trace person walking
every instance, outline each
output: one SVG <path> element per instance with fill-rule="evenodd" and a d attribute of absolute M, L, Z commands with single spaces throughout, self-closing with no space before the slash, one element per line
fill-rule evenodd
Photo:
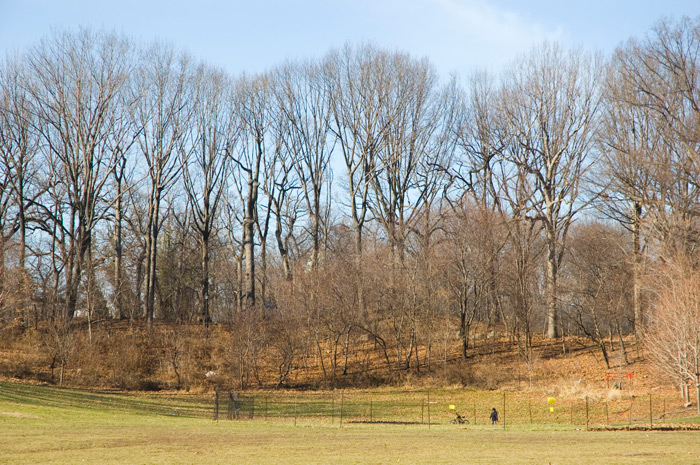
<path fill-rule="evenodd" d="M 496 409 L 497 408 L 492 408 L 492 412 L 490 414 L 491 425 L 496 425 L 498 422 L 498 413 Z"/>

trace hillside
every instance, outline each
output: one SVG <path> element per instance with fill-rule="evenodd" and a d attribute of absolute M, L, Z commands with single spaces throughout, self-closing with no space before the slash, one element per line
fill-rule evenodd
<path fill-rule="evenodd" d="M 611 367 L 607 369 L 598 350 L 587 339 L 570 337 L 565 340 L 566 352 L 561 341 L 534 337 L 530 363 L 521 356 L 517 345 L 505 338 L 477 342 L 476 348 L 470 348 L 468 360 L 460 357 L 457 343 L 428 352 L 425 346 L 418 351 L 419 367 L 414 363 L 407 369 L 388 365 L 371 341 L 356 349 L 348 358 L 346 373 L 342 373 L 343 366 L 338 363 L 335 376 L 331 372 L 331 362 L 294 357 L 285 367 L 279 364 L 282 360 L 273 347 L 262 348 L 253 367 L 242 364 L 236 340 L 220 327 L 203 336 L 200 327 L 191 327 L 186 333 L 173 331 L 170 326 L 160 326 L 150 334 L 143 328 L 120 324 L 93 327 L 90 334 L 85 327 L 74 332 L 63 356 L 50 332 L 27 330 L 12 337 L 3 337 L 0 349 L 0 378 L 60 384 L 61 356 L 65 357 L 63 384 L 90 387 L 105 387 L 129 390 L 188 390 L 207 392 L 218 386 L 235 389 L 287 389 L 364 388 L 390 385 L 411 388 L 464 386 L 483 390 L 534 391 L 573 396 L 602 396 L 621 387 L 625 394 L 642 395 L 652 392 L 669 396 L 678 395 L 677 387 L 657 373 L 645 357 L 643 348 L 636 347 L 631 339 L 627 341 L 627 364 L 617 341 L 609 352 Z M 280 372 L 289 369 L 280 384 Z"/>

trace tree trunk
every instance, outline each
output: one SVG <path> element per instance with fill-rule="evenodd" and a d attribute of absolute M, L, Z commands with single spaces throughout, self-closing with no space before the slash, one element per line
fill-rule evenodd
<path fill-rule="evenodd" d="M 638 202 L 634 202 L 634 209 L 633 238 L 633 252 L 634 256 L 633 273 L 633 295 L 634 317 L 634 324 L 635 338 L 638 348 L 643 339 L 644 325 L 644 320 L 642 311 L 641 292 L 641 280 L 642 256 L 640 232 L 640 227 L 642 208 Z"/>
<path fill-rule="evenodd" d="M 93 339 L 93 328 L 92 330 L 94 313 L 94 272 L 93 266 L 92 247 L 88 251 L 86 261 L 87 274 L 86 297 L 86 302 L 88 321 L 88 340 L 90 345 L 92 345 Z"/>
<path fill-rule="evenodd" d="M 5 286 L 4 281 L 6 272 L 5 261 L 5 241 L 0 228 L 0 313 L 2 313 L 4 300 Z"/>
<path fill-rule="evenodd" d="M 350 335 L 352 327 L 348 327 L 345 334 L 345 340 L 343 352 L 344 352 L 344 357 L 343 376 L 347 375 L 350 347 L 349 349 L 350 343 Z"/>
<path fill-rule="evenodd" d="M 275 236 L 279 253 L 282 261 L 284 276 L 286 281 L 292 281 L 292 277 L 293 278 L 290 264 L 288 251 L 284 243 L 282 236 L 282 224 L 281 219 L 279 213 L 276 217 L 276 223 Z"/>
<path fill-rule="evenodd" d="M 355 262 L 356 268 L 355 272 L 357 273 L 356 279 L 357 287 L 357 296 L 358 308 L 360 312 L 363 312 L 365 305 L 363 271 L 364 267 L 363 258 L 362 223 L 357 219 L 355 214 L 353 212 L 353 221 L 355 228 Z"/>
<path fill-rule="evenodd" d="M 462 356 L 464 360 L 468 359 L 469 338 L 470 326 L 470 321 L 467 317 L 468 304 L 467 297 L 467 290 L 465 285 L 462 290 L 462 295 L 460 299 L 460 324 L 459 333 L 462 344 Z"/>
<path fill-rule="evenodd" d="M 255 215 L 257 204 L 257 198 L 258 182 L 250 178 L 248 185 L 248 195 L 246 201 L 246 207 L 245 216 L 243 222 L 243 247 L 245 263 L 244 288 L 243 290 L 244 296 L 244 305 L 248 310 L 256 305 L 255 285 L 255 246 L 254 242 L 255 228 Z"/>
<path fill-rule="evenodd" d="M 243 294 L 242 296 L 243 288 L 243 265 L 242 261 L 243 259 L 240 255 L 236 260 L 236 264 L 238 284 L 238 291 L 236 295 L 236 311 L 241 315 L 243 308 Z"/>
<path fill-rule="evenodd" d="M 629 365 L 629 363 L 626 348 L 623 337 L 620 324 L 617 320 L 615 321 L 616 325 L 616 330 L 617 332 L 624 363 L 625 365 Z"/>
<path fill-rule="evenodd" d="M 145 299 L 147 326 L 150 331 L 154 322 L 155 299 L 155 294 L 157 270 L 157 244 L 159 228 L 160 193 L 156 191 L 149 209 L 147 240 L 146 277 L 146 286 Z"/>
<path fill-rule="evenodd" d="M 264 305 L 266 301 L 267 287 L 267 245 L 265 237 L 261 234 L 260 241 L 260 275 L 261 273 L 260 282 L 260 296 L 262 304 Z"/>
<path fill-rule="evenodd" d="M 131 307 L 129 314 L 130 323 L 134 321 L 135 309 L 142 310 L 144 305 L 142 293 L 145 279 L 144 272 L 144 262 L 146 261 L 147 253 L 147 244 L 145 248 L 141 248 L 136 265 L 135 290 L 135 301 Z M 136 308 L 132 307 L 136 306 Z"/>
<path fill-rule="evenodd" d="M 202 239 L 201 248 L 201 257 L 202 277 L 201 282 L 202 304 L 201 314 L 202 322 L 208 331 L 211 320 L 209 305 L 209 265 L 210 261 L 209 246 L 209 238 L 206 234 Z"/>
<path fill-rule="evenodd" d="M 123 302 L 123 274 L 122 225 L 123 208 L 122 201 L 122 186 L 120 180 L 117 183 L 117 197 L 115 207 L 115 288 L 115 306 L 116 318 L 120 319 L 124 317 Z"/>
<path fill-rule="evenodd" d="M 146 280 L 145 299 L 146 315 L 147 325 L 149 329 L 152 327 L 154 319 L 155 291 L 155 285 L 156 267 L 157 263 L 156 258 L 156 248 L 155 243 L 157 239 L 151 231 L 149 231 L 147 242 L 146 274 L 145 278 Z"/>
<path fill-rule="evenodd" d="M 82 275 L 83 264 L 87 250 L 91 247 L 91 233 L 82 228 L 78 233 L 78 237 L 75 242 L 75 247 L 78 251 L 73 251 L 69 260 L 70 264 L 66 272 L 66 297 L 64 319 L 66 324 L 73 318 L 77 307 L 78 297 Z"/>
<path fill-rule="evenodd" d="M 18 256 L 19 263 L 19 267 L 24 271 L 26 259 L 26 217 L 24 205 L 20 205 L 18 214 L 19 226 L 19 258 Z M 22 200 L 20 197 L 20 203 Z"/>
<path fill-rule="evenodd" d="M 557 268 L 556 245 L 556 239 L 553 231 L 547 231 L 548 255 L 546 266 L 545 282 L 546 288 L 547 328 L 547 337 L 553 339 L 558 337 L 557 292 Z"/>

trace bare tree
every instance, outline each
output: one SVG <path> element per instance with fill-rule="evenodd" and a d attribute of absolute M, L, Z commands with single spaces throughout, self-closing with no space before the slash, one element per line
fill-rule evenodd
<path fill-rule="evenodd" d="M 110 147 L 116 158 L 112 171 L 110 195 L 106 196 L 113 205 L 113 215 L 112 219 L 113 227 L 111 236 L 113 243 L 114 264 L 113 273 L 113 299 L 114 311 L 117 318 L 123 318 L 128 314 L 133 315 L 134 304 L 129 312 L 126 307 L 125 296 L 127 292 L 129 277 L 125 272 L 124 257 L 124 225 L 128 201 L 137 185 L 134 174 L 136 161 L 132 149 L 137 140 L 138 130 L 134 116 L 138 99 L 132 99 L 128 91 L 121 91 L 118 96 L 119 102 L 119 117 L 114 122 L 114 132 L 120 136 L 109 139 Z"/>
<path fill-rule="evenodd" d="M 656 365 L 673 379 L 679 379 L 682 385 L 691 380 L 695 385 L 698 412 L 700 415 L 700 327 L 697 323 L 700 319 L 700 276 L 687 258 L 676 257 L 675 262 L 661 271 L 659 278 L 661 281 L 654 310 L 647 334 L 646 341 L 650 356 Z"/>
<path fill-rule="evenodd" d="M 129 188 L 123 192 L 123 214 L 119 215 L 123 220 L 122 252 L 121 256 L 125 263 L 124 268 L 134 270 L 123 277 L 129 277 L 122 282 L 119 288 L 121 297 L 131 296 L 128 301 L 124 303 L 131 323 L 141 313 L 144 307 L 143 296 L 146 278 L 146 265 L 148 254 L 148 193 L 140 189 L 141 185 L 132 181 Z M 119 224 L 115 217 L 115 226 Z M 115 207 L 120 205 L 117 200 Z"/>
<path fill-rule="evenodd" d="M 418 171 L 430 149 L 431 137 L 438 127 L 436 121 L 440 116 L 436 111 L 438 107 L 433 103 L 440 100 L 437 87 L 437 78 L 434 68 L 425 60 L 415 60 L 406 55 L 396 54 L 391 57 L 389 70 L 390 78 L 388 97 L 381 116 L 381 125 L 386 125 L 385 139 L 373 160 L 372 191 L 369 204 L 374 216 L 386 231 L 389 243 L 397 261 L 401 261 L 404 255 L 407 237 L 413 220 L 418 216 L 418 210 L 414 207 L 420 204 L 420 197 L 426 193 L 418 191 Z"/>
<path fill-rule="evenodd" d="M 608 216 L 615 219 L 633 233 L 633 270 L 635 333 L 638 342 L 643 338 L 644 316 L 642 301 L 641 278 L 643 273 L 645 244 L 652 221 L 653 212 L 660 203 L 659 198 L 661 191 L 656 173 L 659 159 L 665 157 L 667 153 L 663 139 L 650 114 L 642 108 L 629 104 L 627 99 L 635 92 L 624 84 L 624 80 L 619 78 L 616 67 L 612 67 L 608 84 L 607 101 L 601 137 L 604 154 L 598 180 L 602 192 L 601 197 L 604 212 Z"/>
<path fill-rule="evenodd" d="M 617 333 L 621 346 L 624 350 L 623 327 L 630 318 L 628 310 L 633 299 L 634 289 L 630 284 L 634 275 L 627 263 L 627 238 L 624 230 L 620 227 L 614 228 L 596 222 L 576 226 L 573 230 L 569 246 L 571 257 L 566 266 L 567 283 L 565 285 L 571 319 L 581 332 L 599 348 L 606 366 L 611 367 L 605 340 L 608 334 Z"/>
<path fill-rule="evenodd" d="M 185 189 L 191 206 L 194 223 L 200 245 L 201 261 L 201 309 L 200 313 L 204 326 L 208 329 L 211 318 L 209 306 L 210 268 L 210 253 L 212 236 L 215 232 L 216 222 L 226 185 L 225 180 L 229 173 L 230 159 L 225 152 L 235 143 L 237 135 L 236 121 L 230 108 L 232 85 L 222 71 L 204 68 L 199 71 L 197 78 L 197 105 L 194 111 L 195 147 L 190 157 L 183 161 L 184 166 L 183 175 Z"/>
<path fill-rule="evenodd" d="M 548 251 L 546 277 L 547 334 L 551 339 L 558 336 L 557 313 L 557 282 L 558 272 L 565 250 L 565 242 L 568 230 L 577 214 L 587 203 L 579 194 L 583 176 L 593 163 L 595 154 L 593 144 L 600 104 L 600 82 L 602 70 L 598 59 L 577 51 L 564 52 L 558 45 L 546 43 L 516 62 L 504 78 L 502 115 L 506 119 L 508 131 L 512 134 L 507 157 L 523 175 L 516 177 L 519 189 L 524 189 L 528 217 L 541 223 L 545 233 Z"/>
<path fill-rule="evenodd" d="M 280 118 L 274 126 L 274 155 L 265 159 L 265 179 L 262 188 L 268 200 L 267 204 L 266 223 L 272 215 L 275 221 L 274 230 L 275 239 L 282 266 L 282 272 L 285 280 L 291 282 L 293 278 L 292 263 L 292 242 L 294 238 L 295 226 L 301 210 L 302 197 L 298 194 L 300 187 L 294 169 L 294 162 L 291 155 L 286 150 L 283 142 L 284 132 L 287 128 L 286 123 Z"/>
<path fill-rule="evenodd" d="M 114 211 L 114 230 L 113 234 L 114 248 L 114 305 L 117 318 L 123 318 L 126 314 L 124 304 L 124 285 L 125 279 L 123 255 L 123 230 L 125 206 L 125 196 L 126 192 L 129 188 L 128 184 L 129 178 L 128 158 L 125 152 L 121 149 L 119 159 L 113 169 L 113 186 L 115 194 Z"/>
<path fill-rule="evenodd" d="M 0 315 L 10 294 L 15 294 L 16 310 L 22 309 L 23 315 L 28 307 L 26 300 L 26 288 L 28 284 L 28 274 L 26 269 L 27 239 L 28 224 L 31 220 L 32 205 L 43 192 L 38 182 L 38 137 L 36 117 L 33 109 L 29 87 L 30 83 L 25 60 L 22 56 L 13 56 L 0 63 Z M 8 285 L 7 249 L 17 235 L 17 269 L 13 274 L 16 282 L 13 286 Z"/>
<path fill-rule="evenodd" d="M 459 318 L 459 334 L 461 341 L 463 359 L 468 359 L 469 338 L 474 336 L 472 330 L 477 322 L 488 316 L 483 314 L 488 309 L 494 278 L 501 278 L 507 267 L 493 262 L 509 260 L 510 256 L 504 251 L 508 231 L 500 214 L 467 198 L 454 205 L 449 215 L 443 223 L 446 234 L 445 241 L 439 246 L 447 251 L 447 283 L 453 305 Z M 494 248 L 500 251 L 497 257 L 493 252 Z"/>
<path fill-rule="evenodd" d="M 264 74 L 257 76 L 241 76 L 236 83 L 235 100 L 241 131 L 239 143 L 232 147 L 229 153 L 234 164 L 233 181 L 243 208 L 242 229 L 242 245 L 245 267 L 242 293 L 244 308 L 250 308 L 256 305 L 255 238 L 256 224 L 258 220 L 258 200 L 261 173 L 264 168 L 264 160 L 268 153 L 268 145 L 273 122 L 272 109 L 272 87 L 273 83 L 269 74 Z"/>
<path fill-rule="evenodd" d="M 686 17 L 675 23 L 668 21 L 661 21 L 652 30 L 651 34 L 643 41 L 630 40 L 624 47 L 616 52 L 615 60 L 622 71 L 617 76 L 627 88 L 635 91 L 628 96 L 629 103 L 645 108 L 657 117 L 657 124 L 667 132 L 666 137 L 671 141 L 675 135 L 675 143 L 680 144 L 684 153 L 691 158 L 697 158 L 700 133 L 698 126 L 700 119 L 700 18 L 691 19 Z"/>
<path fill-rule="evenodd" d="M 510 207 L 511 214 L 518 212 L 517 196 L 510 197 L 517 204 L 509 205 L 506 201 L 509 197 L 503 194 L 503 186 L 512 175 L 512 166 L 505 161 L 504 151 L 507 146 L 509 135 L 505 127 L 505 120 L 499 116 L 499 95 L 500 89 L 496 88 L 494 78 L 486 73 L 476 73 L 469 80 L 463 122 L 458 134 L 458 146 L 461 156 L 457 158 L 453 171 L 454 185 L 464 190 L 456 190 L 459 200 L 456 205 L 458 210 L 472 196 L 478 207 L 470 210 L 511 227 L 510 241 L 514 251 L 521 245 L 529 243 L 530 230 L 522 225 L 516 217 L 513 221 L 507 221 L 505 212 Z M 504 315 L 499 296 L 503 291 L 499 287 L 499 260 L 505 244 L 498 241 L 489 241 L 481 244 L 487 248 L 479 251 L 492 257 L 486 262 L 490 268 L 487 273 L 480 276 L 484 283 L 478 286 L 483 292 L 483 300 L 481 304 L 486 310 L 486 322 L 489 327 Z M 484 225 L 489 228 L 495 226 L 489 222 Z M 491 210 L 492 214 L 487 216 L 485 210 Z M 518 282 L 524 282 L 518 278 Z"/>
<path fill-rule="evenodd" d="M 368 199 L 374 173 L 374 159 L 385 142 L 386 130 L 390 120 L 384 117 L 390 87 L 389 79 L 390 54 L 366 45 L 354 49 L 346 45 L 342 50 L 331 52 L 326 59 L 325 68 L 326 77 L 330 90 L 330 104 L 332 116 L 330 129 L 337 140 L 337 147 L 342 154 L 346 169 L 349 208 L 349 212 L 355 233 L 355 249 L 356 259 L 361 262 L 362 258 L 362 235 L 369 211 Z"/>
<path fill-rule="evenodd" d="M 188 103 L 191 97 L 193 71 L 189 57 L 175 52 L 172 47 L 160 44 L 155 44 L 142 52 L 141 61 L 135 74 L 134 97 L 139 96 L 139 103 L 134 113 L 135 123 L 139 131 L 138 146 L 147 170 L 146 177 L 148 184 L 148 210 L 146 240 L 147 250 L 145 277 L 145 313 L 150 328 L 153 322 L 157 280 L 157 258 L 158 238 L 162 225 L 162 211 L 161 202 L 181 173 L 186 146 L 192 108 Z"/>
<path fill-rule="evenodd" d="M 6 242 L 13 233 L 19 233 L 19 253 L 18 264 L 21 269 L 25 267 L 27 224 L 29 220 L 28 213 L 32 205 L 42 192 L 41 188 L 37 184 L 37 156 L 39 139 L 37 129 L 36 113 L 33 107 L 29 90 L 31 85 L 25 58 L 16 56 L 7 59 L 0 66 L 0 126 L 0 161 L 2 168 L 2 192 L 0 196 L 0 214 L 2 241 Z M 5 226 L 11 209 L 16 212 L 11 220 L 12 225 L 6 230 Z"/>
<path fill-rule="evenodd" d="M 508 143 L 508 135 L 504 119 L 499 116 L 499 90 L 495 84 L 495 78 L 484 72 L 473 74 L 468 83 L 468 92 L 464 122 L 459 134 L 458 143 L 465 158 L 456 162 L 456 176 L 477 201 L 494 210 L 502 211 L 498 168 L 503 164 L 503 153 Z"/>
<path fill-rule="evenodd" d="M 645 237 L 659 240 L 667 244 L 675 243 L 686 253 L 697 248 L 698 238 L 696 223 L 698 214 L 697 206 L 700 193 L 698 182 L 700 138 L 698 127 L 700 114 L 700 20 L 684 18 L 677 22 L 660 21 L 643 40 L 630 40 L 617 50 L 613 57 L 608 81 L 608 117 L 606 121 L 605 142 L 608 154 L 609 200 L 606 204 L 610 210 L 620 198 L 629 206 L 627 213 L 616 211 L 616 216 L 633 232 L 634 250 L 634 283 L 635 333 L 638 340 L 642 338 L 645 320 L 641 284 L 644 260 Z"/>
<path fill-rule="evenodd" d="M 134 65 L 130 58 L 130 42 L 116 35 L 94 33 L 88 30 L 82 30 L 77 33 L 62 32 L 40 42 L 29 55 L 29 63 L 36 85 L 31 89 L 40 121 L 40 130 L 47 157 L 55 161 L 55 181 L 66 185 L 64 201 L 67 207 L 67 218 L 52 217 L 55 225 L 64 231 L 69 240 L 65 258 L 65 285 L 66 291 L 64 318 L 71 319 L 75 312 L 85 260 L 89 255 L 96 226 L 107 213 L 109 205 L 102 201 L 102 195 L 118 156 L 113 150 L 113 140 L 124 136 L 113 132 L 122 126 L 117 123 L 122 116 L 118 111 L 118 95 L 124 88 Z"/>
<path fill-rule="evenodd" d="M 223 218 L 223 227 L 225 234 L 226 254 L 228 258 L 233 260 L 235 272 L 228 276 L 229 280 L 230 291 L 234 301 L 232 305 L 235 310 L 228 313 L 229 320 L 233 320 L 233 315 L 242 313 L 244 296 L 243 295 L 244 282 L 243 263 L 244 258 L 243 254 L 242 239 L 242 235 L 239 229 L 242 225 L 242 219 L 240 215 L 244 210 L 235 208 L 239 205 L 239 199 L 235 197 L 233 193 L 228 190 L 225 194 L 225 201 L 222 214 Z"/>
<path fill-rule="evenodd" d="M 284 135 L 285 148 L 292 156 L 295 170 L 303 195 L 310 224 L 308 232 L 312 241 L 310 262 L 313 269 L 318 267 L 322 242 L 322 225 L 326 217 L 326 211 L 329 206 L 325 199 L 330 191 L 328 184 L 330 179 L 330 157 L 333 147 L 329 129 L 330 119 L 330 92 L 323 80 L 322 69 L 318 64 L 309 62 L 295 64 L 289 63 L 278 70 L 278 96 L 280 117 L 284 118 L 288 128 Z"/>

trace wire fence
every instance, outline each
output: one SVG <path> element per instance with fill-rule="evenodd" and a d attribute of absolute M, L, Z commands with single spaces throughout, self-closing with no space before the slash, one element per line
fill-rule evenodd
<path fill-rule="evenodd" d="M 208 396 L 165 393 L 150 395 L 112 391 L 83 391 L 74 389 L 0 382 L 0 401 L 49 407 L 65 407 L 95 410 L 108 409 L 113 411 L 143 415 L 162 415 L 225 420 L 250 420 L 275 422 L 323 424 L 341 426 L 352 423 L 435 425 L 448 425 L 458 414 L 472 426 L 490 425 L 489 415 L 494 408 L 499 412 L 499 427 L 540 427 L 569 425 L 579 429 L 612 428 L 663 428 L 663 424 L 689 423 L 688 417 L 698 417 L 697 403 L 689 403 L 679 395 L 662 395 L 658 392 L 643 393 L 639 390 L 609 389 L 585 392 L 563 391 L 559 394 L 544 395 L 526 391 L 479 391 L 463 389 L 409 390 L 384 389 L 313 392 L 309 391 L 239 392 L 217 389 L 213 398 Z"/>
<path fill-rule="evenodd" d="M 680 422 L 682 418 L 697 415 L 697 406 L 688 404 L 680 397 L 665 397 L 651 394 L 635 395 L 612 392 L 606 397 L 580 395 L 575 397 L 535 396 L 529 393 L 466 391 L 462 392 L 430 391 L 407 391 L 398 393 L 394 390 L 385 392 L 338 391 L 331 393 L 291 393 L 283 395 L 242 395 L 238 393 L 217 391 L 214 410 L 214 419 L 253 419 L 296 423 L 303 422 L 325 423 L 340 426 L 353 423 L 436 425 L 447 424 L 456 419 L 456 413 L 470 425 L 491 425 L 490 414 L 494 408 L 498 413 L 498 425 L 502 427 L 522 425 L 569 425 L 579 428 L 641 426 L 652 427 L 671 422 Z"/>

